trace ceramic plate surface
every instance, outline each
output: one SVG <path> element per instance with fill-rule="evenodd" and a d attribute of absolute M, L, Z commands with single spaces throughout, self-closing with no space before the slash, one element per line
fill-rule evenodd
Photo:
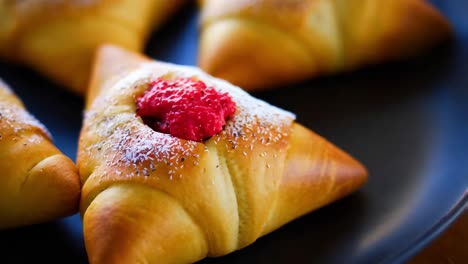
<path fill-rule="evenodd" d="M 260 239 L 251 246 L 222 258 L 202 260 L 202 263 L 392 263 L 406 260 L 427 244 L 460 214 L 467 202 L 468 170 L 468 15 L 468 0 L 433 0 L 434 4 L 449 18 L 456 31 L 456 37 L 454 41 L 419 59 L 367 68 L 353 73 L 318 79 L 272 91 L 253 94 L 258 97 L 297 114 L 298 121 L 322 135 L 360 160 L 368 167 L 370 173 L 369 182 L 358 192 L 338 202 L 307 215 Z M 24 67 L 0 64 L 0 75 L 15 89 L 30 111 L 50 129 L 59 148 L 75 160 L 79 130 L 81 125 L 83 101 Z M 76 215 L 56 222 L 0 232 L 0 247 L 1 263 L 87 263 L 80 217 Z M 175 63 L 192 65 L 196 63 L 197 41 L 197 12 L 195 6 L 189 6 L 162 29 L 154 33 L 146 49 L 146 54 L 158 59 Z"/>

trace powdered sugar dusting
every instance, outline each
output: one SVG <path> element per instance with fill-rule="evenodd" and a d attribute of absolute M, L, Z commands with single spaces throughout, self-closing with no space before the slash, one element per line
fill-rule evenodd
<path fill-rule="evenodd" d="M 133 72 L 116 84 L 119 89 L 125 89 L 132 86 L 146 84 L 159 77 L 164 76 L 168 78 L 193 78 L 202 80 L 209 86 L 213 87 L 218 91 L 222 93 L 226 92 L 231 96 L 237 107 L 237 111 L 232 121 L 226 125 L 226 131 L 232 136 L 237 137 L 245 134 L 245 130 L 249 130 L 255 127 L 261 129 L 258 133 L 263 134 L 271 132 L 261 130 L 276 130 L 277 133 L 281 134 L 283 130 L 283 126 L 289 126 L 295 118 L 294 114 L 269 104 L 264 101 L 253 97 L 240 88 L 220 79 L 211 76 L 202 71 L 198 68 L 189 66 L 183 66 L 167 63 L 156 62 L 146 64 L 139 69 Z"/>
<path fill-rule="evenodd" d="M 51 139 L 51 135 L 43 124 L 41 123 L 33 116 L 24 109 L 16 105 L 12 105 L 11 103 L 6 103 L 0 102 L 0 126 L 4 129 L 12 129 L 13 133 L 17 134 L 24 130 L 34 128 L 39 129 L 43 135 Z"/>
<path fill-rule="evenodd" d="M 51 135 L 45 126 L 40 122 L 31 114 L 26 110 L 18 100 L 19 100 L 14 93 L 7 84 L 0 79 L 0 95 L 7 98 L 4 99 L 8 101 L 8 97 L 13 98 L 17 101 L 17 103 L 11 102 L 4 102 L 0 101 L 0 126 L 4 133 L 11 133 L 18 134 L 22 131 L 28 129 L 34 128 L 39 130 L 43 135 L 49 139 L 53 139 Z M 0 136 L 2 136 L 1 133 L 2 131 L 0 131 Z"/>
<path fill-rule="evenodd" d="M 116 170 L 124 174 L 125 177 L 141 177 L 146 178 L 156 172 L 156 175 L 160 175 L 160 171 L 168 176 L 171 181 L 174 177 L 181 178 L 182 173 L 180 171 L 187 165 L 196 165 L 197 161 L 197 142 L 191 141 L 184 141 L 166 134 L 155 132 L 145 126 L 135 123 L 130 123 L 121 127 L 117 128 L 107 142 L 110 142 L 108 151 L 109 155 L 106 159 L 107 167 L 112 168 L 112 174 Z M 101 176 L 107 177 L 110 173 Z"/>
<path fill-rule="evenodd" d="M 291 125 L 295 118 L 294 114 L 290 113 L 251 96 L 239 88 L 219 79 L 210 76 L 195 67 L 182 66 L 166 63 L 153 62 L 145 64 L 127 75 L 102 94 L 97 97 L 89 111 L 85 115 L 85 124 L 84 131 L 94 138 L 97 132 L 99 140 L 88 146 L 84 146 L 88 157 L 101 156 L 104 163 L 109 171 L 98 176 L 104 178 L 117 175 L 122 179 L 137 177 L 147 178 L 153 175 L 157 177 L 167 176 L 169 180 L 179 180 L 183 178 L 182 173 L 190 167 L 199 166 L 200 156 L 209 151 L 204 143 L 180 139 L 167 134 L 156 132 L 142 122 L 141 118 L 136 116 L 136 99 L 143 94 L 151 82 L 159 78 L 167 79 L 186 78 L 198 79 L 222 93 L 227 93 L 236 104 L 237 110 L 233 117 L 227 121 L 223 131 L 209 140 L 215 144 L 222 142 L 229 145 L 229 149 L 235 149 L 242 145 L 241 154 L 247 158 L 253 151 L 253 144 L 258 142 L 266 146 L 271 143 L 282 142 L 287 138 Z"/>
<path fill-rule="evenodd" d="M 218 91 L 222 93 L 228 93 L 236 104 L 237 108 L 237 112 L 232 119 L 226 123 L 224 134 L 235 140 L 252 141 L 260 140 L 262 144 L 268 144 L 277 142 L 286 136 L 291 123 L 295 120 L 295 115 L 289 112 L 269 104 L 266 102 L 253 97 L 240 88 L 220 79 L 211 76 L 205 73 L 198 68 L 187 66 L 180 66 L 168 63 L 161 63 L 157 62 L 153 67 L 164 68 L 168 68 L 171 77 L 195 78 L 204 81 L 208 86 L 212 86 Z"/>
<path fill-rule="evenodd" d="M 2 89 L 8 94 L 12 95 L 13 93 L 13 92 L 9 86 L 1 79 L 0 80 L 0 89 Z"/>
<path fill-rule="evenodd" d="M 112 147 L 113 153 L 122 153 L 117 158 L 113 158 L 111 162 L 116 163 L 139 164 L 150 160 L 159 162 L 175 164 L 180 159 L 179 156 L 185 156 L 192 155 L 197 143 L 192 141 L 183 142 L 183 141 L 169 135 L 152 131 L 145 126 L 139 127 L 135 124 L 130 124 L 128 125 L 117 129 L 113 136 L 116 140 L 117 144 Z M 134 131 L 141 131 L 141 133 L 134 133 Z"/>

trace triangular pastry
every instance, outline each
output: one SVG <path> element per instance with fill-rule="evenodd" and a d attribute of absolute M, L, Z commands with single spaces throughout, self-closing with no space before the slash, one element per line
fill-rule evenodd
<path fill-rule="evenodd" d="M 317 76 L 355 69 L 367 65 L 406 58 L 422 54 L 450 37 L 451 29 L 446 19 L 425 0 L 245 0 L 233 1 L 205 0 L 199 1 L 202 10 L 199 55 L 199 64 L 201 68 L 213 75 L 227 80 L 248 90 L 266 89 L 288 84 Z"/>
<path fill-rule="evenodd" d="M 183 263 L 194 262 L 208 256 L 220 256 L 249 245 L 262 236 L 298 217 L 353 192 L 367 180 L 366 169 L 357 161 L 321 137 L 294 121 L 294 115 L 252 97 L 240 89 L 222 80 L 211 77 L 197 68 L 157 62 L 113 46 L 104 46 L 98 52 L 90 89 L 83 128 L 80 137 L 78 156 L 78 165 L 82 183 L 81 213 L 83 218 L 85 243 L 90 263 Z"/>
<path fill-rule="evenodd" d="M 161 23 L 182 4 L 183 0 L 91 0 L 87 1 L 79 0 L 30 0 L 26 1 L 4 0 L 0 2 L 0 56 L 9 60 L 29 65 L 51 79 L 78 94 L 85 94 L 94 53 L 96 48 L 103 43 L 113 43 L 134 51 L 141 51 L 150 32 Z"/>
<path fill-rule="evenodd" d="M 69 215 L 77 212 L 80 193 L 80 184 L 77 168 L 70 159 L 62 154 L 51 142 L 50 136 L 45 127 L 26 111 L 22 103 L 4 83 L 0 81 L 0 222 L 0 229 L 16 227 L 44 222 Z"/>

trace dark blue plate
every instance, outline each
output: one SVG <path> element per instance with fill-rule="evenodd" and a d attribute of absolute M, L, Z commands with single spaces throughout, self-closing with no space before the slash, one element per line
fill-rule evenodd
<path fill-rule="evenodd" d="M 367 185 L 358 192 L 338 202 L 303 217 L 260 239 L 251 246 L 222 258 L 205 260 L 201 263 L 390 263 L 406 261 L 442 231 L 460 214 L 467 204 L 468 169 L 468 15 L 468 2 L 453 0 L 432 1 L 449 18 L 456 30 L 456 40 L 438 49 L 424 58 L 370 68 L 344 75 L 323 78 L 273 91 L 253 94 L 258 97 L 296 113 L 298 120 L 352 154 L 366 165 L 370 172 L 370 179 Z M 72 158 L 76 156 L 77 139 L 81 123 L 83 101 L 23 67 L 0 64 L 0 75 L 11 84 L 31 111 L 49 127 L 59 148 Z M 0 232 L 0 263 L 87 263 L 80 217 L 76 215 L 56 222 Z M 197 44 L 197 20 L 195 8 L 191 6 L 184 10 L 164 28 L 154 34 L 146 50 L 148 54 L 157 59 L 183 64 L 195 64 Z"/>

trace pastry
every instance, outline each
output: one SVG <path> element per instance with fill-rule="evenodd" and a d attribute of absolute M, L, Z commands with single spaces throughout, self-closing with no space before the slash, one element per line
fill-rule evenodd
<path fill-rule="evenodd" d="M 209 73 L 238 85 L 250 91 L 275 87 L 292 83 L 317 76 L 352 70 L 368 65 L 408 58 L 422 54 L 450 37 L 451 29 L 446 19 L 425 0 L 248 0 L 230 1 L 207 0 L 199 2 L 202 9 L 199 60 L 200 67 Z"/>
<path fill-rule="evenodd" d="M 86 105 L 85 118 L 79 141 L 78 166 L 82 182 L 81 213 L 83 219 L 85 243 L 90 263 L 189 263 L 208 257 L 221 256 L 249 245 L 260 237 L 313 210 L 325 205 L 358 189 L 367 180 L 367 172 L 360 163 L 323 138 L 294 121 L 295 115 L 252 97 L 240 89 L 222 80 L 211 77 L 197 68 L 157 62 L 114 46 L 103 46 L 98 52 Z"/>
<path fill-rule="evenodd" d="M 73 162 L 59 151 L 51 142 L 51 138 L 45 127 L 26 111 L 22 103 L 4 83 L 0 81 L 0 169 L 1 173 L 0 180 L 0 229 L 10 228 L 45 222 L 77 212 L 80 194 L 80 183 L 77 169 Z"/>
<path fill-rule="evenodd" d="M 103 43 L 113 43 L 131 50 L 141 51 L 150 32 L 161 23 L 182 4 L 183 0 L 164 1 L 160 0 L 25 0 L 1 0 L 0 5 L 0 56 L 10 61 L 26 64 L 32 67 L 54 81 L 78 94 L 84 94 L 86 90 L 93 56 L 97 46 Z"/>

